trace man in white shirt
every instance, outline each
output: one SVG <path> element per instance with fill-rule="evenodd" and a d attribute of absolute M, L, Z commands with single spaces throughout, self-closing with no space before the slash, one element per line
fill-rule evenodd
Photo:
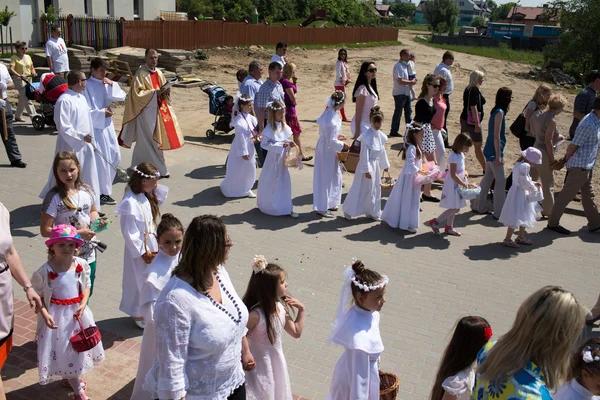
<path fill-rule="evenodd" d="M 447 108 L 445 114 L 444 129 L 447 133 L 445 138 L 444 136 L 444 143 L 446 148 L 450 147 L 448 140 L 447 120 L 450 109 L 450 102 L 449 97 L 453 90 L 453 81 L 452 74 L 450 69 L 453 64 L 454 60 L 454 56 L 452 52 L 446 51 L 443 55 L 442 62 L 434 69 L 434 74 L 441 76 L 445 78 L 447 82 L 447 87 L 443 95 L 444 99 L 446 100 Z"/>
<path fill-rule="evenodd" d="M 11 167 L 25 168 L 27 164 L 23 162 L 18 146 L 13 128 L 13 124 L 14 118 L 11 106 L 7 99 L 7 89 L 13 89 L 14 85 L 7 68 L 4 63 L 0 63 L 0 109 L 4 111 L 6 122 L 6 133 L 4 130 L 4 126 L 1 116 L 0 119 L 0 136 L 5 147 L 8 158 L 11 163 Z M 2 50 L 0 48 L 0 55 L 2 54 Z"/>
<path fill-rule="evenodd" d="M 65 77 L 69 70 L 69 62 L 66 44 L 61 37 L 61 28 L 55 25 L 52 25 L 51 30 L 51 36 L 46 43 L 46 53 L 48 65 L 51 71 L 57 74 L 61 74 Z"/>
<path fill-rule="evenodd" d="M 287 51 L 287 44 L 284 42 L 278 42 L 276 46 L 276 51 L 274 55 L 272 57 L 271 62 L 277 62 L 281 64 L 282 68 L 287 63 L 287 59 L 286 55 Z"/>
<path fill-rule="evenodd" d="M 403 135 L 399 133 L 400 122 L 402 117 L 402 112 L 404 111 L 406 125 L 412 121 L 412 112 L 411 97 L 410 93 L 412 85 L 416 84 L 416 79 L 409 79 L 408 63 L 410 55 L 410 51 L 403 49 L 400 53 L 400 59 L 395 65 L 393 71 L 393 89 L 392 93 L 394 98 L 395 107 L 389 137 L 400 137 Z"/>

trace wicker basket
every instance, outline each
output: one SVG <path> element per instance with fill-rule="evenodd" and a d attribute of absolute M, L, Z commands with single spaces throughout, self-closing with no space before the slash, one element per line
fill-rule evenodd
<path fill-rule="evenodd" d="M 345 151 L 345 152 L 336 152 L 337 158 L 340 162 L 345 163 L 347 159 L 349 154 L 350 154 L 349 151 Z"/>
<path fill-rule="evenodd" d="M 72 336 L 69 340 L 72 346 L 76 351 L 80 353 L 91 350 L 93 348 L 101 341 L 101 334 L 99 328 L 96 326 L 91 326 L 87 328 L 84 328 L 81 321 L 79 317 L 76 318 L 81 329 L 81 331 Z"/>
<path fill-rule="evenodd" d="M 481 189 L 479 186 L 470 183 L 466 189 L 459 186 L 457 189 L 457 191 L 461 198 L 467 201 L 475 199 L 480 193 Z"/>
<path fill-rule="evenodd" d="M 158 253 L 159 252 L 153 252 L 149 251 L 149 249 L 147 245 L 147 241 L 149 236 L 152 235 L 157 236 L 153 233 L 145 233 L 144 238 L 144 245 L 145 253 L 142 257 L 146 264 L 151 264 L 153 260 Z"/>
<path fill-rule="evenodd" d="M 395 179 L 390 176 L 389 172 L 384 171 L 382 174 L 381 179 L 381 189 L 384 190 L 390 190 L 394 187 L 395 183 Z"/>
<path fill-rule="evenodd" d="M 380 385 L 380 400 L 395 400 L 397 396 L 399 384 L 399 380 L 397 376 L 391 373 L 379 371 Z"/>

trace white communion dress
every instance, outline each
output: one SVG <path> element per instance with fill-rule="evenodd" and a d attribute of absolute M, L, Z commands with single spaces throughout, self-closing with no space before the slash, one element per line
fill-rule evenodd
<path fill-rule="evenodd" d="M 442 386 L 446 392 L 456 397 L 456 400 L 470 400 L 475 382 L 475 373 L 472 367 L 468 367 L 455 375 L 447 378 L 443 381 Z"/>
<path fill-rule="evenodd" d="M 530 201 L 526 198 L 528 194 L 536 194 L 540 189 L 535 185 L 530 176 L 530 164 L 523 162 L 517 162 L 513 169 L 513 184 L 510 189 L 506 198 L 499 220 L 505 227 L 517 228 L 521 227 L 532 228 L 538 219 L 538 212 L 541 208 L 537 201 Z"/>
<path fill-rule="evenodd" d="M 451 150 L 447 162 L 448 173 L 445 178 L 441 196 L 440 207 L 448 209 L 461 209 L 467 205 L 466 201 L 459 194 L 457 190 L 459 186 L 452 178 L 450 175 L 450 164 L 456 164 L 456 174 L 460 179 L 464 181 L 465 173 L 465 165 L 464 154 L 455 152 Z"/>
<path fill-rule="evenodd" d="M 246 197 L 251 194 L 251 190 L 256 180 L 256 170 L 255 149 L 252 137 L 255 132 L 257 124 L 257 119 L 252 115 L 239 112 L 230 125 L 235 128 L 235 136 L 231 146 L 226 166 L 226 175 L 220 186 L 223 195 L 227 197 Z M 244 159 L 243 156 L 248 156 L 248 160 Z"/>
<path fill-rule="evenodd" d="M 344 352 L 334 367 L 331 385 L 327 400 L 379 400 L 380 382 L 378 368 L 378 362 L 380 355 L 384 348 L 379 329 L 380 315 L 379 311 L 367 311 L 355 305 L 346 313 L 344 321 L 332 335 L 331 341 L 344 347 Z"/>
<path fill-rule="evenodd" d="M 414 183 L 416 175 L 422 166 L 422 160 L 418 155 L 415 145 L 410 145 L 406 151 L 406 157 L 404 165 L 389 197 L 382 215 L 382 220 L 386 222 L 390 227 L 405 230 L 419 228 L 419 213 L 421 188 Z"/>

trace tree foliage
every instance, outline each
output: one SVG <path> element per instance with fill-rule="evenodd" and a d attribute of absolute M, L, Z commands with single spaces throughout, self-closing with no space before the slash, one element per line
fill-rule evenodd
<path fill-rule="evenodd" d="M 478 16 L 474 18 L 471 24 L 471 26 L 478 28 L 486 27 L 487 26 L 487 22 L 485 20 L 482 16 Z"/>
<path fill-rule="evenodd" d="M 454 0 L 428 0 L 423 3 L 422 8 L 424 18 L 431 27 L 433 32 L 440 33 L 448 32 L 453 34 L 456 27 L 459 12 L 459 8 L 457 4 Z"/>
<path fill-rule="evenodd" d="M 493 9 L 491 14 L 490 19 L 492 22 L 496 21 L 500 21 L 506 19 L 509 13 L 517 3 L 513 2 L 509 2 L 509 3 L 502 4 Z"/>
<path fill-rule="evenodd" d="M 390 10 L 395 17 L 399 18 L 403 17 L 408 18 L 412 18 L 416 10 L 416 5 L 412 3 L 396 2 L 390 4 Z"/>
<path fill-rule="evenodd" d="M 3 11 L 0 11 L 0 25 L 7 27 L 9 25 L 10 21 L 13 17 L 17 15 L 14 11 L 10 11 L 8 10 L 8 6 L 6 5 Z"/>
<path fill-rule="evenodd" d="M 570 64 L 573 71 L 584 72 L 595 69 L 600 69 L 600 33 L 600 0 L 556 0 L 549 6 L 548 17 L 558 16 L 560 23 L 561 32 L 558 40 L 545 48 L 546 57 L 563 60 L 566 65 Z"/>

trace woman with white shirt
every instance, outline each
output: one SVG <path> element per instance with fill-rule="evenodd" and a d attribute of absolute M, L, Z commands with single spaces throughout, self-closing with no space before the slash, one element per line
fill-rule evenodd
<path fill-rule="evenodd" d="M 144 389 L 153 394 L 152 399 L 246 400 L 244 370 L 252 370 L 255 364 L 246 339 L 248 312 L 236 291 L 224 266 L 233 245 L 223 221 L 215 216 L 203 215 L 194 218 L 185 232 L 180 261 L 155 304 L 156 347 L 157 353 L 153 366 L 146 376 Z"/>
<path fill-rule="evenodd" d="M 351 131 L 355 140 L 362 134 L 366 132 L 370 127 L 370 113 L 372 108 L 378 105 L 378 94 L 376 78 L 377 68 L 373 62 L 367 61 L 361 65 L 360 71 L 354 86 L 352 99 L 356 104 L 355 113 L 351 123 Z"/>
<path fill-rule="evenodd" d="M 336 78 L 334 83 L 334 87 L 336 91 L 345 92 L 345 88 L 350 82 L 350 75 L 349 68 L 347 62 L 347 49 L 341 48 L 338 52 L 338 58 L 336 64 Z M 340 110 L 343 122 L 350 122 L 346 116 L 344 106 Z"/>

